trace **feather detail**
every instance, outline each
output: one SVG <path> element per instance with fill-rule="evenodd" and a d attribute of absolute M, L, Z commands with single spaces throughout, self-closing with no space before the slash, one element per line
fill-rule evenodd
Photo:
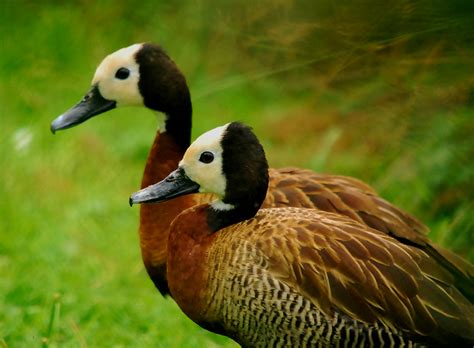
<path fill-rule="evenodd" d="M 203 205 L 185 211 L 173 223 L 170 238 L 170 258 L 168 268 L 171 292 L 184 312 L 201 326 L 233 338 L 243 346 L 343 346 L 347 344 L 361 346 L 404 345 L 408 346 L 453 344 L 461 346 L 474 341 L 474 306 L 450 282 L 453 278 L 438 262 L 423 251 L 340 215 L 308 209 L 295 208 L 261 209 L 254 218 L 224 228 L 215 233 L 210 233 Z"/>

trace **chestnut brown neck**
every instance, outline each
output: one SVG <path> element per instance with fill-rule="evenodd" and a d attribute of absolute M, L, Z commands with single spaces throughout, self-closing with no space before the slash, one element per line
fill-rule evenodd
<path fill-rule="evenodd" d="M 171 294 L 185 314 L 189 316 L 192 320 L 204 327 L 208 327 L 205 324 L 208 305 L 206 301 L 206 291 L 208 288 L 208 251 L 217 236 L 211 229 L 207 222 L 209 205 L 203 204 L 189 209 L 173 222 L 169 239 L 168 266 L 167 272 Z"/>
<path fill-rule="evenodd" d="M 166 264 L 169 227 L 174 218 L 185 209 L 194 205 L 195 203 L 193 196 L 180 197 L 160 204 L 144 204 L 140 206 L 140 243 L 143 261 L 150 277 L 160 292 L 164 295 L 169 294 L 166 273 Z M 151 149 L 149 153 L 141 185 L 142 188 L 158 182 L 165 178 L 172 170 L 176 169 L 185 151 L 182 137 L 179 145 L 173 135 L 167 132 L 161 133 L 158 131 Z"/>

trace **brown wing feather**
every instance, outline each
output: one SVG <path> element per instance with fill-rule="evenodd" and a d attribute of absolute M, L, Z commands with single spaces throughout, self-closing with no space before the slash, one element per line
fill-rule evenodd
<path fill-rule="evenodd" d="M 429 241 L 426 236 L 428 228 L 412 216 L 379 197 L 374 189 L 361 181 L 350 177 L 320 174 L 307 170 L 295 168 L 285 168 L 281 169 L 270 169 L 270 181 L 268 194 L 263 207 L 291 206 L 312 208 L 341 214 L 381 231 L 417 244 L 423 244 Z"/>
<path fill-rule="evenodd" d="M 270 169 L 270 180 L 269 189 L 263 207 L 303 207 L 336 213 L 362 223 L 383 233 L 394 237 L 405 244 L 413 245 L 423 250 L 435 259 L 454 275 L 456 285 L 469 299 L 474 300 L 474 266 L 465 261 L 454 254 L 430 242 L 426 235 L 428 228 L 411 215 L 394 206 L 377 195 L 376 191 L 365 183 L 350 177 L 318 174 L 309 170 L 294 168 L 286 168 L 282 169 Z"/>
<path fill-rule="evenodd" d="M 310 208 L 335 213 L 366 225 L 385 234 L 393 236 L 405 244 L 415 245 L 435 259 L 436 263 L 434 269 L 432 263 L 424 265 L 431 269 L 431 276 L 439 280 L 442 273 L 445 280 L 448 276 L 450 283 L 454 283 L 463 294 L 472 301 L 474 297 L 474 266 L 449 251 L 431 243 L 425 234 L 428 229 L 415 218 L 384 200 L 377 195 L 374 189 L 359 180 L 349 177 L 318 174 L 309 170 L 294 168 L 270 169 L 270 180 L 269 189 L 263 207 L 299 207 Z M 408 268 L 414 263 L 395 248 L 388 253 L 386 249 L 379 248 L 369 240 L 362 242 L 355 238 L 360 232 L 360 226 L 353 226 L 346 224 L 344 232 L 339 231 L 338 238 L 346 237 L 343 246 L 330 244 L 335 242 L 324 240 L 319 234 L 307 235 L 301 232 L 297 235 L 300 240 L 305 237 L 314 241 L 314 245 L 328 244 L 334 252 L 330 255 L 326 250 L 318 257 L 324 257 L 325 264 L 329 267 L 331 263 L 345 267 L 338 260 L 338 253 L 343 256 L 347 252 L 362 260 L 370 257 L 382 265 L 389 266 L 393 263 L 392 254 L 396 254 L 400 260 L 404 260 L 403 264 L 409 275 L 420 270 L 416 267 Z M 323 224 L 308 227 L 323 232 L 328 236 L 335 232 Z M 195 196 L 200 198 L 200 203 L 210 202 L 216 198 L 212 194 Z M 406 284 L 410 284 L 410 278 L 406 278 Z M 355 265 L 347 264 L 347 268 Z M 425 259 L 418 261 L 423 263 Z"/>
<path fill-rule="evenodd" d="M 474 340 L 474 307 L 458 290 L 453 284 L 453 276 L 442 267 L 436 260 L 420 249 L 405 245 L 382 233 L 339 215 L 319 212 L 315 210 L 287 208 L 283 209 L 266 209 L 257 215 L 256 226 L 247 226 L 249 241 L 255 241 L 268 257 L 270 273 L 308 298 L 327 314 L 336 309 L 355 319 L 368 323 L 377 323 L 413 334 L 447 337 L 465 337 Z"/>

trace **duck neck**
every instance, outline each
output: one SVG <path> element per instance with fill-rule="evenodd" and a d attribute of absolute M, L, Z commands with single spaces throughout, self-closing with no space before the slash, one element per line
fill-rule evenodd
<path fill-rule="evenodd" d="M 173 222 L 169 240 L 168 276 L 171 293 L 183 312 L 194 321 L 203 327 L 214 332 L 219 332 L 218 328 L 211 325 L 209 321 L 213 311 L 209 312 L 211 305 L 209 296 L 210 284 L 213 280 L 209 273 L 218 266 L 209 264 L 210 249 L 220 234 L 215 232 L 225 227 L 244 220 L 243 216 L 255 215 L 249 211 L 245 214 L 242 208 L 237 208 L 225 210 L 225 204 L 217 203 L 219 210 L 214 203 L 198 205 L 185 211 Z"/>
<path fill-rule="evenodd" d="M 192 108 L 190 100 L 189 94 L 185 94 L 187 95 L 173 107 L 173 112 L 166 112 L 165 126 L 165 130 L 167 134 L 171 137 L 176 144 L 182 151 L 182 156 L 190 145 L 191 141 L 192 117 Z"/>
<path fill-rule="evenodd" d="M 146 204 L 140 206 L 140 242 L 143 261 L 150 277 L 160 292 L 164 295 L 169 293 L 166 275 L 166 264 L 169 227 L 174 218 L 185 209 L 195 204 L 193 196 L 185 196 L 159 204 Z M 190 142 L 191 124 L 190 107 L 185 114 L 168 114 L 166 121 L 166 131 L 162 132 L 158 130 L 149 154 L 141 183 L 141 187 L 143 188 L 160 181 L 176 168 Z"/>
<path fill-rule="evenodd" d="M 148 156 L 141 185 L 142 188 L 156 183 L 162 180 L 172 171 L 177 168 L 179 162 L 182 158 L 186 150 L 190 146 L 191 138 L 191 130 L 192 124 L 191 119 L 192 109 L 188 93 L 188 97 L 183 99 L 182 103 L 177 103 L 178 106 L 174 107 L 171 112 L 166 112 L 164 128 L 158 130 Z M 141 205 L 143 207 L 150 205 Z"/>
<path fill-rule="evenodd" d="M 189 147 L 191 138 L 192 118 L 192 104 L 189 90 L 183 78 L 178 86 L 173 89 L 168 90 L 166 95 L 163 93 L 161 98 L 157 98 L 155 94 L 146 94 L 144 97 L 144 105 L 148 108 L 165 114 L 165 128 L 161 131 L 170 136 L 175 145 L 183 152 Z M 161 84 L 159 88 L 162 88 Z"/>
<path fill-rule="evenodd" d="M 209 272 L 210 268 L 208 264 L 209 249 L 217 236 L 217 234 L 212 233 L 207 222 L 207 204 L 202 204 L 189 209 L 184 212 L 173 222 L 172 229 L 169 239 L 169 249 L 168 270 L 169 284 L 172 296 L 184 313 L 193 320 L 204 327 L 202 322 L 204 313 L 207 311 L 206 296 L 209 279 Z"/>
<path fill-rule="evenodd" d="M 231 225 L 254 217 L 262 203 L 236 205 L 232 205 L 219 202 L 219 204 L 210 204 L 207 209 L 207 223 L 211 231 L 214 232 Z"/>

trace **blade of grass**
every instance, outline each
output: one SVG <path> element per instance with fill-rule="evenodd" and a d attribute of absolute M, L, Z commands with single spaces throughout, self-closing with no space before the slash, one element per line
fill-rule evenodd
<path fill-rule="evenodd" d="M 61 301 L 60 303 L 61 297 L 60 293 L 55 293 L 53 296 L 53 303 L 52 303 L 50 315 L 46 334 L 42 339 L 42 346 L 43 348 L 47 348 L 48 347 L 53 333 L 54 325 L 55 320 L 59 321 L 60 315 Z"/>

